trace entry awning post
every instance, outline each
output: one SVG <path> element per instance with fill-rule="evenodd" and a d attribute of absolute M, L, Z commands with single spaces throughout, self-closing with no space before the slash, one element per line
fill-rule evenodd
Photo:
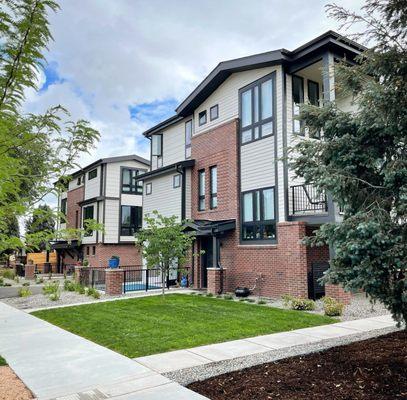
<path fill-rule="evenodd" d="M 213 249 L 212 254 L 212 267 L 214 268 L 218 268 L 218 248 L 217 243 L 218 239 L 214 234 L 212 237 L 212 245 Z"/>

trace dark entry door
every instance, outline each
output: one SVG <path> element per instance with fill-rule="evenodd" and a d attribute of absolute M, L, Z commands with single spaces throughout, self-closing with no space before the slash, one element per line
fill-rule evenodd
<path fill-rule="evenodd" d="M 210 237 L 202 237 L 201 240 L 201 248 L 204 252 L 201 257 L 201 287 L 206 289 L 207 285 L 207 268 L 212 268 L 213 259 L 213 255 L 212 238 Z"/>
<path fill-rule="evenodd" d="M 308 284 L 309 298 L 315 300 L 320 298 L 325 295 L 325 285 L 319 281 L 323 276 L 325 271 L 329 269 L 329 262 L 312 262 L 311 270 L 308 275 Z"/>

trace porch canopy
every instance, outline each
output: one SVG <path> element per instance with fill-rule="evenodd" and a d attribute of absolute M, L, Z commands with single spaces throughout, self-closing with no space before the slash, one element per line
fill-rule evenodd
<path fill-rule="evenodd" d="M 184 223 L 186 233 L 187 231 L 197 236 L 219 236 L 226 232 L 236 229 L 236 221 L 233 219 L 229 220 L 220 220 L 216 221 L 202 220 L 196 220 Z"/>

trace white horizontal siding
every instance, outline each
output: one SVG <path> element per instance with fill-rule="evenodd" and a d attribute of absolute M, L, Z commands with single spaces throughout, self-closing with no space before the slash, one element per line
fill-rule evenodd
<path fill-rule="evenodd" d="M 173 189 L 173 174 L 166 174 L 144 182 L 143 209 L 143 215 L 150 215 L 155 209 L 161 214 L 168 217 L 173 215 L 177 216 L 179 221 L 181 218 L 181 187 Z M 145 195 L 145 185 L 148 183 L 152 183 L 152 193 L 149 195 Z M 145 218 L 143 218 L 143 224 L 145 227 Z"/>
<path fill-rule="evenodd" d="M 85 175 L 85 191 L 84 200 L 85 200 L 101 195 L 100 190 L 101 169 L 100 166 L 96 167 L 97 171 L 97 177 L 90 180 L 89 179 L 89 170 Z"/>
<path fill-rule="evenodd" d="M 106 203 L 105 208 L 105 222 L 104 229 L 105 227 L 104 242 L 107 243 L 118 243 L 119 227 L 119 200 L 106 199 L 105 202 Z"/>
<path fill-rule="evenodd" d="M 83 175 L 81 178 L 81 183 L 79 186 L 77 183 L 78 177 L 73 178 L 69 183 L 68 190 L 73 190 L 79 187 L 83 186 Z"/>
<path fill-rule="evenodd" d="M 274 142 L 274 135 L 242 146 L 241 147 L 241 190 L 242 192 L 259 188 L 273 186 L 275 185 L 275 165 Z"/>
<path fill-rule="evenodd" d="M 197 134 L 211 128 L 213 128 L 233 119 L 238 117 L 239 89 L 268 74 L 278 69 L 275 67 L 267 67 L 265 68 L 256 69 L 234 73 L 213 92 L 194 112 L 194 121 L 195 128 L 194 132 Z M 219 107 L 219 117 L 213 121 L 210 121 L 210 107 L 216 105 L 217 103 Z M 200 112 L 206 110 L 207 112 L 207 123 L 201 126 L 199 126 L 198 116 Z"/>
<path fill-rule="evenodd" d="M 121 205 L 138 206 L 142 207 L 143 197 L 142 195 L 135 195 L 125 194 L 121 194 Z"/>

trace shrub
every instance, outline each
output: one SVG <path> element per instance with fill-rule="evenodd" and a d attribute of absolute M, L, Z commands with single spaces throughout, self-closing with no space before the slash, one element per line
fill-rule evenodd
<path fill-rule="evenodd" d="M 315 303 L 313 300 L 301 298 L 294 298 L 291 302 L 290 308 L 294 310 L 310 311 L 315 310 Z"/>
<path fill-rule="evenodd" d="M 258 300 L 257 304 L 262 305 L 267 304 L 267 301 L 262 299 L 261 299 L 259 300 Z"/>
<path fill-rule="evenodd" d="M 245 298 L 241 298 L 240 297 L 239 302 L 243 302 L 247 300 Z"/>
<path fill-rule="evenodd" d="M 3 286 L 4 285 L 4 281 L 3 277 L 0 277 L 0 286 Z"/>
<path fill-rule="evenodd" d="M 2 278 L 9 279 L 13 280 L 15 278 L 15 274 L 13 270 L 9 269 L 6 269 L 0 272 L 0 274 L 4 277 Z"/>
<path fill-rule="evenodd" d="M 49 295 L 49 299 L 52 301 L 56 301 L 60 299 L 60 292 L 58 291 L 50 294 Z"/>
<path fill-rule="evenodd" d="M 80 294 L 85 294 L 85 287 L 79 284 L 76 284 L 75 287 L 75 291 Z"/>
<path fill-rule="evenodd" d="M 216 298 L 222 298 L 222 295 L 216 295 Z"/>
<path fill-rule="evenodd" d="M 30 286 L 30 282 L 25 282 L 21 285 L 24 286 Z"/>
<path fill-rule="evenodd" d="M 322 300 L 324 305 L 324 311 L 325 315 L 330 316 L 341 316 L 345 307 L 346 306 L 342 303 L 332 298 L 328 297 L 324 297 Z"/>
<path fill-rule="evenodd" d="M 43 289 L 42 289 L 44 294 L 49 295 L 56 293 L 59 291 L 59 281 L 49 281 L 51 282 L 47 282 Z"/>
<path fill-rule="evenodd" d="M 64 290 L 67 291 L 74 292 L 76 289 L 76 284 L 73 282 L 69 280 L 65 280 L 64 283 Z"/>
<path fill-rule="evenodd" d="M 20 279 L 19 276 L 16 275 L 14 278 L 14 281 L 17 283 L 19 283 Z"/>
<path fill-rule="evenodd" d="M 206 296 L 209 297 L 214 297 L 213 293 L 207 293 Z"/>
<path fill-rule="evenodd" d="M 249 303 L 254 303 L 255 301 L 255 299 L 250 298 L 246 298 L 245 301 Z"/>
<path fill-rule="evenodd" d="M 36 280 L 36 284 L 42 284 L 44 281 L 45 280 L 41 277 L 37 277 Z"/>
<path fill-rule="evenodd" d="M 32 293 L 27 287 L 23 287 L 18 291 L 19 297 L 29 297 Z"/>
<path fill-rule="evenodd" d="M 100 297 L 100 292 L 97 290 L 95 288 L 92 294 L 92 295 L 95 299 L 99 299 Z"/>
<path fill-rule="evenodd" d="M 234 298 L 233 296 L 229 294 L 225 294 L 223 297 L 223 299 L 228 300 L 233 300 Z"/>
<path fill-rule="evenodd" d="M 285 294 L 281 296 L 283 304 L 283 306 L 288 308 L 291 307 L 291 303 L 294 299 L 293 295 Z"/>

